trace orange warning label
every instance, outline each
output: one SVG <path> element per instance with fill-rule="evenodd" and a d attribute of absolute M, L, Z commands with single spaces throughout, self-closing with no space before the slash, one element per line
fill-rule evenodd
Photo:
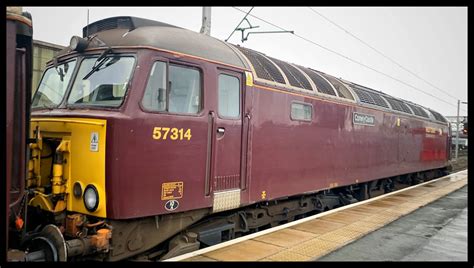
<path fill-rule="evenodd" d="M 183 197 L 184 184 L 181 180 L 180 182 L 171 182 L 163 183 L 162 185 L 162 189 L 161 200 L 179 199 Z"/>

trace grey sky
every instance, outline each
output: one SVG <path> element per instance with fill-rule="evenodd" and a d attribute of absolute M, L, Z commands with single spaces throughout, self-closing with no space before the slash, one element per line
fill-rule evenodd
<path fill-rule="evenodd" d="M 319 12 L 414 73 L 462 101 L 467 101 L 467 7 L 349 7 L 313 7 Z M 327 73 L 431 108 L 445 115 L 456 115 L 457 100 L 443 93 L 400 68 L 329 22 L 305 7 L 255 7 L 251 14 L 284 28 L 371 67 L 396 78 L 452 104 L 450 105 L 300 39 L 290 34 L 270 34 L 250 35 L 249 40 L 241 44 L 240 39 L 240 32 L 235 32 L 229 42 L 259 51 L 276 58 L 316 69 Z M 34 39 L 67 46 L 72 35 L 82 36 L 82 28 L 87 24 L 87 7 L 66 8 L 44 7 L 24 7 L 32 14 L 34 26 Z M 157 20 L 199 32 L 201 25 L 201 7 L 103 7 L 90 7 L 90 22 L 113 16 L 133 16 Z M 224 41 L 245 15 L 232 7 L 212 7 L 211 36 Z M 275 27 L 250 17 L 251 24 L 260 26 L 256 31 L 276 31 Z M 460 115 L 467 115 L 467 105 L 461 104 Z M 250 7 L 238 7 L 246 11 Z"/>

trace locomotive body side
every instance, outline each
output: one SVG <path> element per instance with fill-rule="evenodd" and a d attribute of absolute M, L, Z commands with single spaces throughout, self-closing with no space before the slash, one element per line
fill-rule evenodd
<path fill-rule="evenodd" d="M 185 58 L 175 59 L 169 54 L 144 49 L 138 53 L 140 71 L 136 71 L 124 104 L 116 113 L 108 113 L 86 111 L 48 112 L 48 116 L 89 117 L 107 120 L 105 189 L 108 219 L 130 219 L 213 207 L 214 192 L 239 189 L 241 193 L 238 207 L 252 203 L 370 181 L 377 179 L 444 167 L 447 163 L 446 148 L 447 126 L 359 105 L 322 99 L 256 84 L 250 86 L 244 85 L 245 70 L 228 67 L 196 59 Z M 197 114 L 166 113 L 149 111 L 141 104 L 153 64 L 158 61 L 193 68 L 200 71 L 202 85 L 201 108 Z M 241 79 L 242 111 L 238 120 L 221 119 L 216 115 L 218 107 L 218 74 L 224 70 L 231 71 Z M 231 142 L 235 146 L 232 161 L 238 164 L 237 177 L 230 177 L 231 173 L 216 173 L 216 161 L 229 151 L 229 147 L 219 147 L 222 152 L 216 152 L 216 143 L 230 136 L 216 137 L 218 124 L 215 119 L 230 121 L 238 132 Z M 312 118 L 308 122 L 291 119 L 291 107 L 293 103 L 309 104 L 312 109 Z M 162 128 L 190 130 L 190 139 L 182 137 L 171 139 L 171 131 L 165 140 L 163 134 L 154 133 L 155 128 Z M 374 117 L 373 124 L 354 124 L 354 116 L 367 115 Z M 169 200 L 178 200 L 179 206 L 171 211 L 165 207 Z M 35 117 L 45 116 L 45 112 L 36 112 Z"/>
<path fill-rule="evenodd" d="M 365 182 L 372 180 L 445 167 L 447 163 L 446 153 L 448 129 L 446 125 L 425 121 L 415 118 L 352 104 L 339 103 L 318 99 L 303 95 L 297 96 L 262 86 L 256 85 L 253 91 L 254 96 L 251 132 L 252 139 L 251 188 L 251 201 L 266 200 Z M 295 121 L 290 118 L 291 106 L 296 101 L 311 105 L 313 116 L 312 121 Z M 374 116 L 373 124 L 354 124 L 354 116 L 362 115 Z M 265 191 L 265 198 L 261 195 Z"/>

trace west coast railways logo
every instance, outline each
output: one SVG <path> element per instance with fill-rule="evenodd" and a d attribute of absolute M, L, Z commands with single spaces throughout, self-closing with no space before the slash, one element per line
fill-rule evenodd
<path fill-rule="evenodd" d="M 168 200 L 165 205 L 165 209 L 168 211 L 172 211 L 176 210 L 179 206 L 179 201 L 175 200 Z"/>

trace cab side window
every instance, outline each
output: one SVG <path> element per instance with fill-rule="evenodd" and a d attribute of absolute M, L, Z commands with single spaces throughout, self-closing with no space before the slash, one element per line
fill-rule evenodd
<path fill-rule="evenodd" d="M 197 68 L 174 65 L 168 65 L 164 62 L 156 61 L 153 66 L 147 84 L 142 102 L 143 106 L 146 110 L 186 114 L 197 114 L 201 109 L 201 73 Z"/>
<path fill-rule="evenodd" d="M 149 79 L 146 88 L 144 96 L 142 101 L 142 105 L 148 110 L 153 111 L 166 111 L 166 103 L 167 73 L 166 63 L 158 61 L 159 62 L 155 62 L 150 73 Z"/>

